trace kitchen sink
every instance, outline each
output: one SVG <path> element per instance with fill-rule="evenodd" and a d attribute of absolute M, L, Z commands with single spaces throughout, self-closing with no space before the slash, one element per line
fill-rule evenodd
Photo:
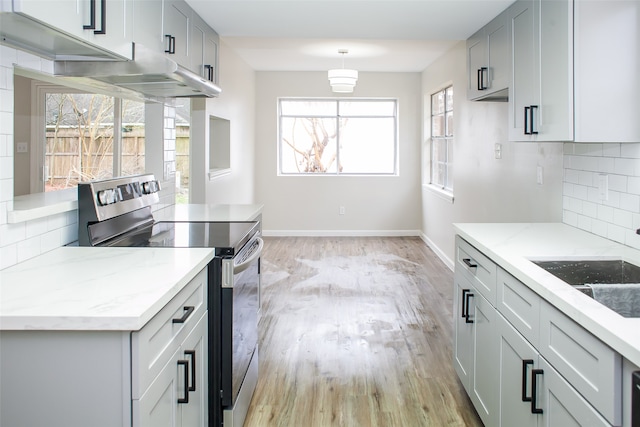
<path fill-rule="evenodd" d="M 561 260 L 531 261 L 535 264 L 592 298 L 616 312 L 624 317 L 640 317 L 640 266 L 621 260 Z"/>

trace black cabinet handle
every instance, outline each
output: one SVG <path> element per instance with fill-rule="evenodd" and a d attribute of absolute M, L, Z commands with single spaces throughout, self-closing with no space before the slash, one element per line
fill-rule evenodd
<path fill-rule="evenodd" d="M 185 350 L 184 352 L 185 356 L 191 356 L 191 384 L 188 388 L 188 392 L 195 391 L 196 391 L 196 351 L 194 350 Z M 186 387 L 186 382 L 185 385 Z"/>
<path fill-rule="evenodd" d="M 88 25 L 83 25 L 83 29 L 88 30 L 94 30 L 95 28 L 95 1 L 97 0 L 90 0 L 90 24 Z"/>
<path fill-rule="evenodd" d="M 485 90 L 487 90 L 487 86 L 485 85 L 484 78 L 485 72 L 487 72 L 489 68 L 485 67 L 481 67 L 481 68 L 477 70 L 477 79 L 478 85 L 477 89 L 480 91 Z"/>
<path fill-rule="evenodd" d="M 184 397 L 180 398 L 178 398 L 177 403 L 182 404 L 184 404 L 189 403 L 188 384 L 189 365 L 189 361 L 187 360 L 178 360 L 177 362 L 178 366 L 182 365 L 184 369 L 183 371 L 185 384 L 184 395 Z"/>
<path fill-rule="evenodd" d="M 96 30 L 95 29 L 94 34 L 106 35 L 106 0 L 101 0 L 101 28 L 100 30 Z"/>
<path fill-rule="evenodd" d="M 531 105 L 530 108 L 530 132 L 533 136 L 534 135 L 538 134 L 538 131 L 534 130 L 534 110 L 535 110 L 539 107 L 536 105 Z"/>
<path fill-rule="evenodd" d="M 531 381 L 532 385 L 531 400 L 531 414 L 543 414 L 543 409 L 537 407 L 537 375 L 544 375 L 544 371 L 541 369 L 533 369 L 531 372 Z"/>
<path fill-rule="evenodd" d="M 165 53 L 174 54 L 175 54 L 175 37 L 169 34 L 168 34 L 164 37 L 168 39 L 168 49 L 165 50 Z"/>
<path fill-rule="evenodd" d="M 524 107 L 524 135 L 535 135 L 539 132 L 534 130 L 534 110 L 538 108 L 537 104 Z"/>
<path fill-rule="evenodd" d="M 465 265 L 469 268 L 476 268 L 478 267 L 477 264 L 474 264 L 472 263 L 470 258 L 464 258 L 463 261 Z"/>
<path fill-rule="evenodd" d="M 529 359 L 522 361 L 522 401 L 525 402 L 531 402 L 532 398 L 526 396 L 527 392 L 527 368 L 529 365 L 533 366 L 534 362 L 533 360 Z"/>
<path fill-rule="evenodd" d="M 465 316 L 465 323 L 474 323 L 474 322 L 471 318 L 470 320 L 469 307 L 469 301 L 471 297 L 474 297 L 474 294 L 470 292 L 468 292 L 465 296 L 465 303 L 466 307 Z"/>
<path fill-rule="evenodd" d="M 212 81 L 213 81 L 212 75 L 213 73 L 213 68 L 211 65 L 207 64 L 205 64 L 204 67 L 205 68 L 207 72 L 207 77 L 206 75 L 207 80 Z"/>
<path fill-rule="evenodd" d="M 461 309 L 461 316 L 462 318 L 466 318 L 466 311 L 465 307 L 466 303 L 466 294 L 470 292 L 470 289 L 464 289 L 462 290 Z"/>
<path fill-rule="evenodd" d="M 183 306 L 184 312 L 184 313 L 182 317 L 177 319 L 172 319 L 172 323 L 184 323 L 193 312 L 195 310 L 195 306 L 185 306 L 184 308 Z"/>

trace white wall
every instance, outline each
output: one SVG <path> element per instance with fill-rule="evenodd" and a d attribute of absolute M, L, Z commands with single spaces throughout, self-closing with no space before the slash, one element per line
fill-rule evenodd
<path fill-rule="evenodd" d="M 507 103 L 491 102 L 472 102 L 466 100 L 466 53 L 465 42 L 461 42 L 422 73 L 422 87 L 425 98 L 425 135 L 428 137 L 429 95 L 448 83 L 454 85 L 454 202 L 447 200 L 423 186 L 422 195 L 422 225 L 423 237 L 450 267 L 454 258 L 454 230 L 452 224 L 458 222 L 558 222 L 562 220 L 562 143 L 518 143 L 508 142 L 508 116 Z M 543 167 L 543 185 L 536 184 L 536 172 L 538 164 Z M 502 160 L 495 159 L 494 152 L 495 143 L 502 143 Z M 425 142 L 424 149 L 429 148 Z"/>
<path fill-rule="evenodd" d="M 309 176 L 277 176 L 277 98 L 282 97 L 335 97 L 330 88 L 326 72 L 257 72 L 256 84 L 256 202 L 264 204 L 263 220 L 265 234 L 300 235 L 417 235 L 420 228 L 420 119 L 421 102 L 419 73 L 371 73 L 361 72 L 353 97 L 382 97 L 397 98 L 399 103 L 399 177 Z M 345 206 L 345 215 L 339 215 L 339 206 Z"/>
<path fill-rule="evenodd" d="M 192 164 L 191 177 L 194 187 L 190 190 L 191 203 L 241 204 L 254 202 L 255 162 L 255 72 L 233 51 L 222 40 L 220 48 L 220 75 L 219 82 L 222 92 L 218 98 L 208 99 L 199 99 L 192 101 L 192 130 L 191 141 L 192 145 L 191 160 Z M 230 154 L 231 170 L 229 174 L 209 180 L 209 116 L 219 117 L 230 121 L 230 138 L 231 150 Z"/>

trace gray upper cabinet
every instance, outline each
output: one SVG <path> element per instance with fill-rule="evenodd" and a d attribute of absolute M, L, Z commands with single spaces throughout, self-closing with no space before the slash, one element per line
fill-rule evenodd
<path fill-rule="evenodd" d="M 476 33 L 467 40 L 467 54 L 468 72 L 467 95 L 470 100 L 507 100 L 510 77 L 510 42 L 509 19 L 505 11 Z"/>
<path fill-rule="evenodd" d="M 65 59 L 77 57 L 98 57 L 118 59 L 133 59 L 133 22 L 131 18 L 133 11 L 133 0 L 61 0 L 57 1 L 33 0 L 3 0 L 0 4 L 0 12 L 12 12 L 0 14 L 0 32 L 6 43 L 54 59 Z"/>
<path fill-rule="evenodd" d="M 604 0 L 575 0 L 575 142 L 609 142 L 632 143 L 640 141 L 640 61 L 637 56 L 640 51 L 640 32 L 637 26 L 640 18 L 640 1 Z"/>
<path fill-rule="evenodd" d="M 573 0 L 550 1 L 544 0 L 522 0 L 517 2 L 508 9 L 512 34 L 511 56 L 512 62 L 512 76 L 509 91 L 509 140 L 514 141 L 570 141 L 574 140 L 573 123 Z"/>
<path fill-rule="evenodd" d="M 165 0 L 164 9 L 163 34 L 164 40 L 164 52 L 178 63 L 190 69 L 190 45 L 192 10 L 183 0 Z"/>
<path fill-rule="evenodd" d="M 198 15 L 194 13 L 193 19 L 191 43 L 191 69 L 206 79 L 214 83 L 218 83 L 218 69 L 217 65 L 218 59 L 218 48 L 219 38 L 218 34 L 205 23 Z"/>

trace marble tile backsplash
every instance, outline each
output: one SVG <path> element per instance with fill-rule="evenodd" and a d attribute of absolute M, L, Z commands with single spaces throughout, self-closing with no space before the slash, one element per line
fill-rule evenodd
<path fill-rule="evenodd" d="M 589 232 L 635 248 L 640 249 L 640 235 L 635 234 L 640 225 L 640 143 L 626 144 L 591 144 L 565 143 L 564 148 L 563 222 Z M 603 191 L 605 185 L 608 191 Z"/>

